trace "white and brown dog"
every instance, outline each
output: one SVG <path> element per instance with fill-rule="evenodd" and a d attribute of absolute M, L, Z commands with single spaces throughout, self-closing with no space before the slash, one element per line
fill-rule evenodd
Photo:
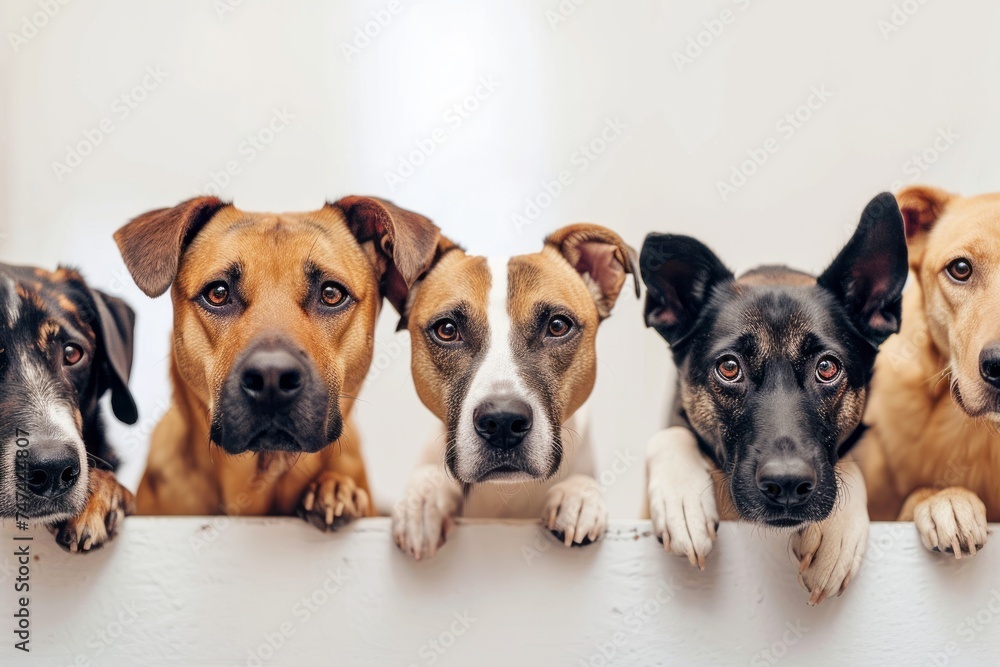
<path fill-rule="evenodd" d="M 616 233 L 597 225 L 579 224 L 562 228 L 547 238 L 541 252 L 509 258 L 491 258 L 469 255 L 449 243 L 440 249 L 437 263 L 412 292 L 405 318 L 412 340 L 412 370 L 420 400 L 443 422 L 446 434 L 432 443 L 393 513 L 394 540 L 401 549 L 418 559 L 433 556 L 445 541 L 457 516 L 492 518 L 543 518 L 545 525 L 569 546 L 598 540 L 606 529 L 607 511 L 601 490 L 594 478 L 594 460 L 579 411 L 593 390 L 596 374 L 595 334 L 601 321 L 608 317 L 630 273 L 635 278 L 635 253 Z"/>

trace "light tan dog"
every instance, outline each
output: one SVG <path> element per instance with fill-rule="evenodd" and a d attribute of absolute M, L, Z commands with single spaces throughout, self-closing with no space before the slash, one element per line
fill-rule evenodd
<path fill-rule="evenodd" d="M 1000 521 L 1000 310 L 996 306 L 1000 300 L 1000 193 L 965 198 L 933 187 L 913 186 L 896 195 L 905 221 L 912 281 L 904 297 L 902 330 L 885 344 L 877 362 L 866 420 L 871 426 L 859 446 L 859 456 L 868 485 L 872 520 L 913 520 L 926 548 L 961 555 L 975 553 L 987 542 L 987 521 Z"/>
<path fill-rule="evenodd" d="M 549 236 L 540 252 L 508 258 L 473 256 L 445 243 L 439 260 L 415 289 L 406 316 L 411 337 L 413 377 L 420 399 L 443 422 L 444 434 L 429 446 L 393 516 L 394 540 L 403 551 L 418 559 L 433 556 L 445 541 L 457 516 L 488 518 L 540 518 L 567 546 L 599 540 L 606 528 L 607 514 L 602 492 L 594 477 L 595 463 L 581 409 L 593 389 L 596 376 L 596 335 L 599 323 L 608 317 L 630 274 L 635 274 L 634 253 L 613 231 L 596 225 L 578 224 L 562 228 Z"/>
<path fill-rule="evenodd" d="M 249 213 L 209 196 L 140 215 L 115 234 L 124 259 L 137 284 L 148 296 L 158 296 L 171 287 L 174 312 L 171 366 L 174 402 L 153 433 L 147 469 L 136 496 L 139 514 L 299 514 L 321 529 L 331 529 L 350 519 L 372 514 L 358 439 L 347 419 L 372 359 L 374 327 L 384 297 L 401 310 L 410 285 L 430 266 L 437 250 L 439 231 L 428 219 L 378 199 L 351 196 L 313 212 L 281 214 Z"/>

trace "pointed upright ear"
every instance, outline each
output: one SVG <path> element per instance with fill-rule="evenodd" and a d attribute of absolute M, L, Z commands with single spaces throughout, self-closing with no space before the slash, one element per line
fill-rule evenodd
<path fill-rule="evenodd" d="M 651 233 L 647 236 L 643 244 L 639 261 L 643 281 L 646 285 L 645 320 L 647 327 L 653 327 L 672 347 L 682 342 L 691 332 L 709 298 L 712 288 L 718 284 L 733 280 L 734 276 L 709 248 L 696 239 L 681 235 Z"/>
<path fill-rule="evenodd" d="M 174 207 L 150 211 L 135 218 L 117 231 L 114 236 L 124 261 L 137 286 L 150 297 L 157 297 L 167 291 L 176 276 L 181 256 L 185 248 L 206 223 L 221 209 L 229 205 L 216 197 L 204 196 L 185 201 Z"/>
<path fill-rule="evenodd" d="M 876 196 L 864 209 L 857 230 L 826 271 L 818 278 L 817 283 L 832 292 L 843 305 L 859 333 L 876 348 L 892 334 L 898 332 L 901 318 L 901 296 L 908 274 L 907 251 L 903 217 L 892 194 L 886 192 Z"/>
<path fill-rule="evenodd" d="M 629 274 L 633 276 L 636 298 L 641 294 L 636 269 L 636 252 L 614 232 L 602 226 L 586 223 L 580 223 L 561 228 L 546 238 L 545 243 L 554 247 L 584 279 L 592 290 L 600 318 L 604 319 L 610 315 Z"/>
<path fill-rule="evenodd" d="M 90 288 L 90 295 L 94 302 L 98 320 L 97 332 L 99 339 L 97 358 L 95 362 L 102 365 L 111 394 L 111 406 L 116 417 L 125 424 L 134 424 L 138 418 L 137 407 L 128 387 L 128 383 L 133 356 L 135 315 L 132 309 L 122 300 Z"/>
<path fill-rule="evenodd" d="M 348 196 L 326 205 L 338 209 L 345 215 L 349 229 L 369 256 L 379 276 L 382 294 L 400 314 L 404 313 L 408 293 L 410 289 L 432 265 L 439 253 L 440 230 L 431 220 L 419 214 L 396 206 L 390 202 L 376 198 L 361 196 Z"/>
<path fill-rule="evenodd" d="M 905 225 L 906 240 L 908 245 L 910 266 L 917 268 L 922 261 L 927 235 L 940 217 L 949 201 L 956 196 L 941 189 L 928 186 L 917 185 L 904 188 L 895 196 Z"/>

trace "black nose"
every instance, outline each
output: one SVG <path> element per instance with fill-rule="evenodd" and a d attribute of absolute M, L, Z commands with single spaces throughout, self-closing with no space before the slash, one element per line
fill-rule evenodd
<path fill-rule="evenodd" d="M 986 345 L 981 352 L 979 359 L 981 377 L 988 383 L 996 388 L 1000 388 L 1000 342 L 994 342 Z"/>
<path fill-rule="evenodd" d="M 816 483 L 816 473 L 814 467 L 800 458 L 780 458 L 769 460 L 757 467 L 756 478 L 758 487 L 764 496 L 769 502 L 786 507 L 792 507 L 805 503 L 813 493 Z"/>
<path fill-rule="evenodd" d="M 490 446 L 500 449 L 510 449 L 518 446 L 529 432 L 532 425 L 532 412 L 530 406 L 523 401 L 516 399 L 495 399 L 483 403 L 475 409 L 473 416 L 476 431 Z"/>
<path fill-rule="evenodd" d="M 74 486 L 80 474 L 80 465 L 78 452 L 71 445 L 59 443 L 32 443 L 26 465 L 17 469 L 17 474 L 22 477 L 29 491 L 38 497 L 55 498 L 64 494 Z"/>
<path fill-rule="evenodd" d="M 243 392 L 255 405 L 264 410 L 274 410 L 288 407 L 302 392 L 305 375 L 305 367 L 292 352 L 283 348 L 267 348 L 254 351 L 244 360 L 240 377 L 240 385 Z"/>

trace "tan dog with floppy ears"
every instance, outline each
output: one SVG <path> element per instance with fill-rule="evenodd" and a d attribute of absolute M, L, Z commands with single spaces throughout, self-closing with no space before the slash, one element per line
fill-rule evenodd
<path fill-rule="evenodd" d="M 628 277 L 635 274 L 635 253 L 613 232 L 597 225 L 576 224 L 549 235 L 541 252 L 509 258 L 475 257 L 443 242 L 438 261 L 412 292 L 405 318 L 411 335 L 413 376 L 420 399 L 445 425 L 445 435 L 432 442 L 393 514 L 394 539 L 399 547 L 417 559 L 433 556 L 446 539 L 457 516 L 492 518 L 539 518 L 569 546 L 598 540 L 606 529 L 607 511 L 601 490 L 594 477 L 595 460 L 579 410 L 589 396 L 596 380 L 596 335 L 599 323 L 608 317 Z"/>
<path fill-rule="evenodd" d="M 911 186 L 896 195 L 905 222 L 911 279 L 903 301 L 902 329 L 886 342 L 876 364 L 866 421 L 872 424 L 858 448 L 869 491 L 869 508 L 872 519 L 913 521 L 927 549 L 972 556 L 988 541 L 987 521 L 1000 521 L 1000 345 L 1000 311 L 995 307 L 1000 297 L 1000 193 L 964 197 L 929 186 Z"/>
<path fill-rule="evenodd" d="M 321 529 L 331 529 L 352 518 L 372 515 L 368 487 L 357 436 L 347 419 L 372 359 L 374 327 L 384 297 L 401 310 L 410 286 L 428 269 L 437 251 L 440 231 L 426 218 L 375 198 L 350 196 L 312 212 L 280 214 L 244 212 L 213 197 L 202 197 L 140 215 L 114 235 L 136 284 L 152 298 L 171 288 L 174 315 L 171 366 L 174 402 L 153 433 L 147 468 L 136 496 L 139 514 L 185 514 L 300 515 Z"/>

